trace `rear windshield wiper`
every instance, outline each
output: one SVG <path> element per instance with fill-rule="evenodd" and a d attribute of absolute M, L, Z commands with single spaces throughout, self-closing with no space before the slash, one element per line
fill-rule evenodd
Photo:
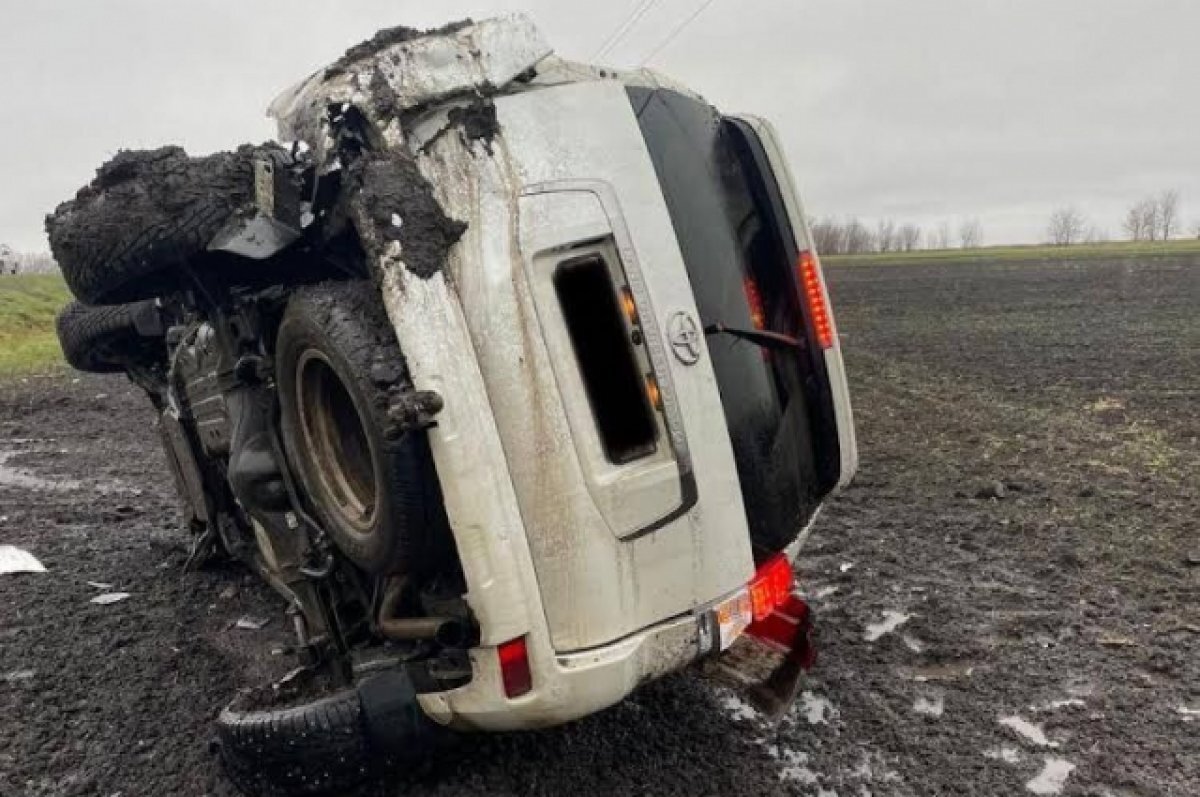
<path fill-rule="evenodd" d="M 751 330 L 726 326 L 722 323 L 718 322 L 704 326 L 705 335 L 722 334 L 727 334 L 739 339 L 745 340 L 767 349 L 800 349 L 804 346 L 798 338 L 771 331 L 761 330 Z"/>

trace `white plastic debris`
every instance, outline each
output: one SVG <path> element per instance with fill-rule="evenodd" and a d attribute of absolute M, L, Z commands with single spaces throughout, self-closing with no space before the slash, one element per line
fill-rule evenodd
<path fill-rule="evenodd" d="M 269 618 L 259 618 L 246 615 L 240 618 L 235 622 L 235 628 L 243 630 L 260 630 L 266 626 L 269 622 Z"/>
<path fill-rule="evenodd" d="M 12 545 L 0 545 L 0 575 L 13 573 L 30 572 L 47 572 L 43 564 L 32 554 L 26 550 Z"/>
<path fill-rule="evenodd" d="M 391 215 L 390 222 L 392 226 L 399 228 L 402 226 L 403 222 L 401 216 L 397 213 L 392 213 Z"/>
<path fill-rule="evenodd" d="M 1026 783 L 1026 789 L 1035 794 L 1042 795 L 1058 795 L 1062 790 L 1070 774 L 1077 767 L 1072 763 L 1062 758 L 1046 757 L 1042 771 L 1032 779 Z"/>
<path fill-rule="evenodd" d="M 869 624 L 866 628 L 864 638 L 869 642 L 873 642 L 885 635 L 892 632 L 911 619 L 910 614 L 889 610 L 883 612 L 883 620 L 877 623 Z"/>
<path fill-rule="evenodd" d="M 1046 736 L 1042 727 L 1028 721 L 1017 715 L 1013 715 L 1000 718 L 998 723 L 1013 730 L 1032 744 L 1043 747 L 1058 747 L 1057 743 L 1050 741 Z"/>
<path fill-rule="evenodd" d="M 93 597 L 89 602 L 94 604 L 103 605 L 110 605 L 124 600 L 130 597 L 130 593 L 124 592 L 113 592 L 111 593 L 106 593 Z"/>

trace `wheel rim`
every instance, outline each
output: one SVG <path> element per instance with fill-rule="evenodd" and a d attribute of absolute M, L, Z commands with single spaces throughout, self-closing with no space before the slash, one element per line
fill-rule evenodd
<path fill-rule="evenodd" d="M 354 533 L 365 536 L 370 532 L 375 516 L 378 492 L 378 483 L 365 426 L 348 389 L 324 354 L 310 349 L 302 355 L 297 364 L 297 400 L 305 449 L 304 454 L 318 479 L 331 507 Z"/>

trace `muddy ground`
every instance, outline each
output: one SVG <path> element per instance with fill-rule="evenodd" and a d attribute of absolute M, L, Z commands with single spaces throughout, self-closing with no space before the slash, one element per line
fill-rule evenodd
<path fill-rule="evenodd" d="M 403 785 L 413 794 L 608 794 L 1002 795 L 1028 792 L 1125 796 L 1200 794 L 1200 444 L 1200 262 L 1163 261 L 852 267 L 830 269 L 857 414 L 862 462 L 858 481 L 825 511 L 801 568 L 821 625 L 822 655 L 800 703 L 778 729 L 765 729 L 747 707 L 685 674 L 653 685 L 614 709 L 566 728 L 534 734 L 474 738 Z M 235 569 L 181 574 L 185 553 L 172 491 L 143 401 L 118 378 L 20 380 L 0 386 L 0 542 L 27 546 L 49 567 L 49 573 L 0 576 L 0 795 L 231 795 L 207 749 L 210 720 L 235 689 L 285 665 L 288 639 L 277 600 Z M 131 597 L 106 606 L 88 603 L 97 594 L 119 590 Z M 245 615 L 271 620 L 261 631 L 236 628 Z"/>

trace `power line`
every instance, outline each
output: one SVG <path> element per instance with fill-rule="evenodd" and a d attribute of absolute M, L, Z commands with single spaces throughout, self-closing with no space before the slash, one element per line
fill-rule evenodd
<path fill-rule="evenodd" d="M 609 35 L 601 46 L 592 57 L 593 62 L 605 56 L 624 38 L 628 35 L 637 24 L 660 0 L 640 0 L 639 4 L 632 11 Z"/>
<path fill-rule="evenodd" d="M 641 61 L 639 66 L 643 66 L 652 58 L 668 45 L 711 5 L 716 0 L 705 0 L 693 13 L 684 20 L 673 30 L 646 56 Z"/>

